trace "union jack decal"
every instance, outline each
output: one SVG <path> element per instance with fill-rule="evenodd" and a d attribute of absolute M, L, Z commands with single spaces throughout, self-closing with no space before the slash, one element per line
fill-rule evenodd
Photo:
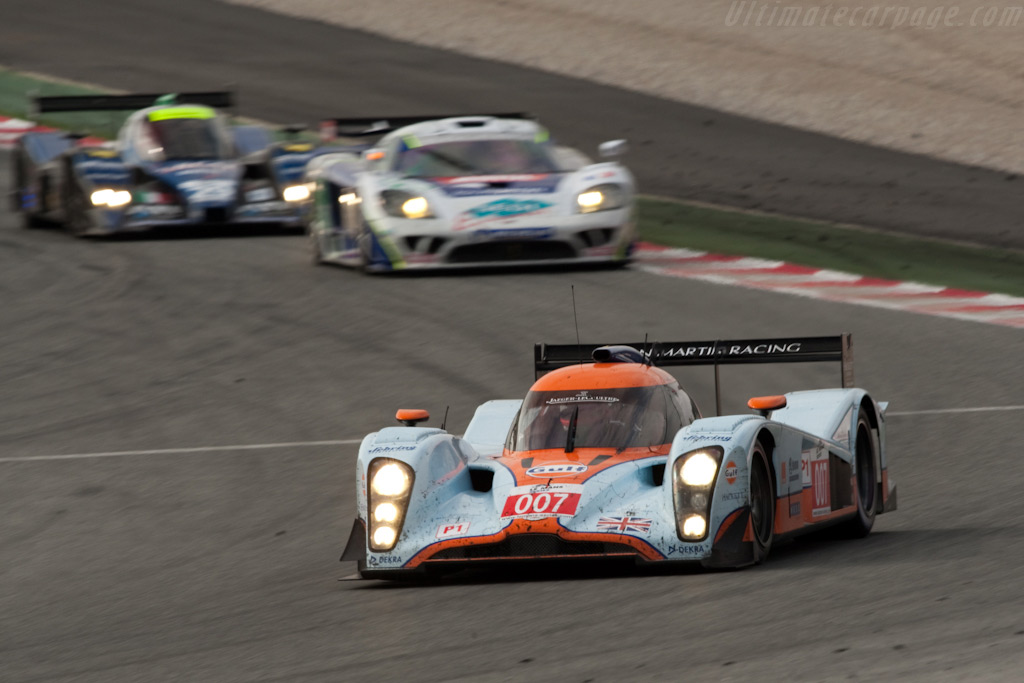
<path fill-rule="evenodd" d="M 622 533 L 629 532 L 649 533 L 652 524 L 652 520 L 648 518 L 630 517 L 601 517 L 597 524 L 598 530 L 611 531 L 617 531 Z"/>

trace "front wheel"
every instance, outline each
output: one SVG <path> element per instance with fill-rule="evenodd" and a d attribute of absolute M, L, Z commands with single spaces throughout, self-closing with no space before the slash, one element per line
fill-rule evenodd
<path fill-rule="evenodd" d="M 92 227 L 89 211 L 91 207 L 83 189 L 75 181 L 70 181 L 65 191 L 64 204 L 64 213 L 65 227 L 76 237 L 85 237 Z"/>
<path fill-rule="evenodd" d="M 857 512 L 854 518 L 838 527 L 839 535 L 851 538 L 860 538 L 866 536 L 872 529 L 876 515 L 877 472 L 876 465 L 876 442 L 866 410 L 861 407 L 858 417 L 855 446 L 855 457 L 857 492 Z"/>
<path fill-rule="evenodd" d="M 767 456 L 762 445 L 758 442 L 754 447 L 750 468 L 750 519 L 754 548 L 754 563 L 758 564 L 764 561 L 770 552 L 774 538 L 775 495 Z"/>

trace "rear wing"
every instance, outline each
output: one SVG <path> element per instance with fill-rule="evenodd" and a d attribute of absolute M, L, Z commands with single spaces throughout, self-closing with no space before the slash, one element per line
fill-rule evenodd
<path fill-rule="evenodd" d="M 360 137 L 381 136 L 408 125 L 449 118 L 478 117 L 506 118 L 532 120 L 533 116 L 526 112 L 509 113 L 459 114 L 421 116 L 373 117 L 327 119 L 321 122 L 321 135 L 332 139 L 337 136 L 348 137 Z"/>
<path fill-rule="evenodd" d="M 718 367 L 722 365 L 817 362 L 839 362 L 841 367 L 841 386 L 845 388 L 854 386 L 852 335 L 845 333 L 838 336 L 680 342 L 632 343 L 627 345 L 643 351 L 655 366 L 692 366 L 711 365 L 715 367 L 716 412 L 721 415 L 720 383 Z M 594 349 L 607 344 L 578 344 L 556 345 L 539 343 L 534 346 L 535 376 L 576 363 L 590 362 Z"/>
<path fill-rule="evenodd" d="M 139 110 L 155 105 L 158 99 L 167 96 L 167 92 L 153 94 L 44 96 L 34 98 L 33 114 L 62 112 Z M 184 92 L 175 94 L 176 101 L 185 104 L 196 104 L 219 108 L 229 108 L 234 106 L 234 94 L 229 91 L 212 91 L 210 92 Z"/>

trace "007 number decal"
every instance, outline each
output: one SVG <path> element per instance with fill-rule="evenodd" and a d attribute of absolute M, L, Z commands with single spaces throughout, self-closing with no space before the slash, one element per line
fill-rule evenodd
<path fill-rule="evenodd" d="M 506 500 L 501 517 L 527 517 L 572 516 L 576 514 L 581 496 L 583 486 L 575 485 L 554 485 L 550 486 L 525 486 L 513 488 Z"/>

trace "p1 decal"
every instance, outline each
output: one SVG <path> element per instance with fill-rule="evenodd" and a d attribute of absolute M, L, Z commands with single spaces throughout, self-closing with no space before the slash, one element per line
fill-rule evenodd
<path fill-rule="evenodd" d="M 524 486 L 514 487 L 506 499 L 501 518 L 518 518 L 537 519 L 554 516 L 574 516 L 577 511 L 583 489 L 582 485 L 562 484 L 555 484 L 547 486 Z"/>
<path fill-rule="evenodd" d="M 553 464 L 541 465 L 532 467 L 526 470 L 526 474 L 531 477 L 547 479 L 569 476 L 587 471 L 588 465 L 568 463 L 555 463 Z"/>
<path fill-rule="evenodd" d="M 738 469 L 737 465 L 733 462 L 729 461 L 726 465 L 724 472 L 725 477 L 729 485 L 734 484 L 737 478 L 738 473 Z"/>
<path fill-rule="evenodd" d="M 813 461 L 811 465 L 812 489 L 812 516 L 816 517 L 828 514 L 831 510 L 829 468 L 829 461 L 825 459 Z"/>
<path fill-rule="evenodd" d="M 470 522 L 459 522 L 451 524 L 441 524 L 438 528 L 434 538 L 441 540 L 455 537 L 464 536 L 469 532 Z"/>

